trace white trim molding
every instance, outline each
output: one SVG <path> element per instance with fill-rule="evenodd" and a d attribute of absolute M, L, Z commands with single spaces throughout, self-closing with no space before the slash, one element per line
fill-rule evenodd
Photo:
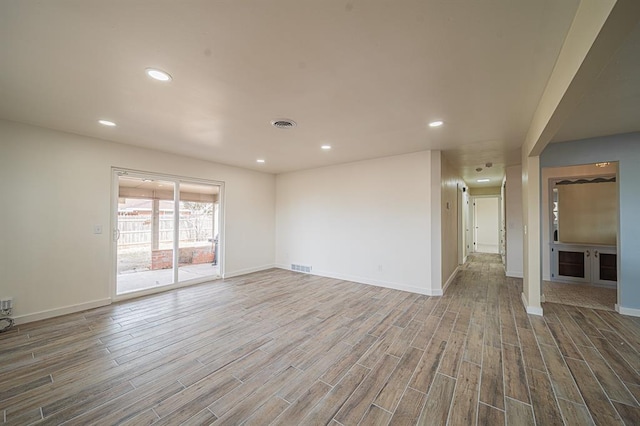
<path fill-rule="evenodd" d="M 640 309 L 634 308 L 629 308 L 623 307 L 618 304 L 615 304 L 615 310 L 619 313 L 625 315 L 637 317 L 640 317 Z"/>
<path fill-rule="evenodd" d="M 265 265 L 257 267 L 243 269 L 226 273 L 221 277 L 224 279 L 231 278 L 252 273 L 256 272 L 260 272 L 266 270 L 276 268 L 282 268 L 273 264 L 268 264 L 270 265 Z"/>
<path fill-rule="evenodd" d="M 445 283 L 443 287 L 442 291 L 443 295 L 444 293 L 448 287 L 453 281 L 457 275 L 460 269 L 460 265 L 456 267 L 456 268 L 450 276 Z"/>
<path fill-rule="evenodd" d="M 370 285 L 404 291 L 430 296 L 443 296 L 443 289 L 434 289 L 417 287 L 393 282 L 378 280 L 374 280 L 367 278 L 342 274 L 313 270 L 309 275 L 313 275 L 342 280 L 363 284 Z M 280 269 L 291 271 L 291 269 L 285 265 L 279 264 L 275 266 Z"/>
<path fill-rule="evenodd" d="M 530 314 L 539 316 L 543 316 L 543 311 L 542 307 L 540 307 L 530 306 L 524 292 L 521 295 L 523 304 L 526 310 L 527 314 Z"/>
<path fill-rule="evenodd" d="M 523 278 L 523 272 L 521 271 L 505 271 L 505 273 L 507 277 L 516 278 Z"/>
<path fill-rule="evenodd" d="M 112 300 L 108 298 L 63 307 L 29 314 L 22 315 L 14 317 L 15 323 L 16 325 L 28 323 L 60 316 L 79 312 L 111 304 Z"/>

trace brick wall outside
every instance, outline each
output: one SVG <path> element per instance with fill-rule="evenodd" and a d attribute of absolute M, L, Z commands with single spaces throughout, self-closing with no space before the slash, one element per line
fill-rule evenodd
<path fill-rule="evenodd" d="M 191 264 L 214 263 L 214 253 L 212 247 L 185 247 L 179 249 L 179 266 Z M 163 249 L 161 250 L 152 250 L 152 270 L 165 269 L 172 269 L 173 259 L 172 249 Z"/>

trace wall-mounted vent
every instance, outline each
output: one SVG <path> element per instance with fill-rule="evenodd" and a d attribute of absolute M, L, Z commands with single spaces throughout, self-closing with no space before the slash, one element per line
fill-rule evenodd
<path fill-rule="evenodd" d="M 311 266 L 295 264 L 291 264 L 291 270 L 293 271 L 305 273 L 310 273 L 312 269 L 312 267 Z"/>

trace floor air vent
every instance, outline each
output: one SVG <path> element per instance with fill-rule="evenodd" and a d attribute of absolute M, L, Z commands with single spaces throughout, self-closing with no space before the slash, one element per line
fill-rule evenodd
<path fill-rule="evenodd" d="M 291 264 L 291 270 L 293 271 L 306 273 L 310 273 L 312 269 L 312 267 L 310 266 L 294 264 Z"/>

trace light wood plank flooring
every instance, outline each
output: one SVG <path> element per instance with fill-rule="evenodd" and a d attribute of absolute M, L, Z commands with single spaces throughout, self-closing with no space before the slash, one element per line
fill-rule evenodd
<path fill-rule="evenodd" d="M 155 295 L 63 317 L 21 326 L 0 336 L 0 420 L 8 424 L 87 424 L 174 425 L 180 424 L 377 425 L 443 424 L 460 425 L 640 424 L 640 321 L 614 313 L 549 303 L 545 305 L 545 317 L 527 316 L 521 305 L 521 280 L 506 279 L 498 255 L 473 256 L 443 297 L 431 297 L 279 270 L 272 270 Z"/>

